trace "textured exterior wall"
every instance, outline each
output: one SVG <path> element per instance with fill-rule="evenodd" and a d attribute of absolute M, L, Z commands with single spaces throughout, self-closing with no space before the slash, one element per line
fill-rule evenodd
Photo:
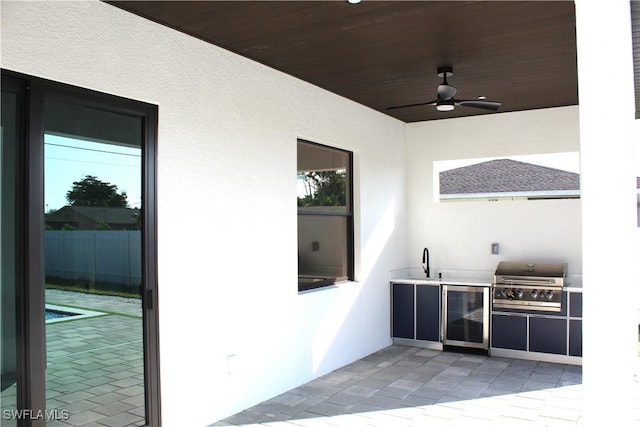
<path fill-rule="evenodd" d="M 409 230 L 408 251 L 412 266 L 418 266 L 424 245 L 430 248 L 434 268 L 439 269 L 472 269 L 493 271 L 500 260 L 567 261 L 571 273 L 582 273 L 581 244 L 581 200 L 554 200 L 438 203 L 434 201 L 433 161 L 579 151 L 578 107 L 563 107 L 550 109 L 480 116 L 424 123 L 408 124 L 407 129 L 407 177 L 409 184 Z M 493 242 L 500 243 L 500 255 L 492 255 L 490 249 Z"/>
<path fill-rule="evenodd" d="M 160 347 L 163 426 L 204 426 L 366 355 L 390 344 L 388 271 L 405 265 L 404 124 L 296 79 L 98 1 L 81 2 L 2 2 L 2 64 L 4 68 L 159 105 L 158 184 Z M 356 283 L 297 295 L 296 145 L 298 137 L 355 152 Z M 233 373 L 228 374 L 227 356 L 235 355 Z"/>

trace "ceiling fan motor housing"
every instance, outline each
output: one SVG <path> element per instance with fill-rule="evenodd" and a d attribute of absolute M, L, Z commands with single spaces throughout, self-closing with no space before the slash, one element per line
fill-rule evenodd
<path fill-rule="evenodd" d="M 437 70 L 437 76 L 440 77 L 444 78 L 449 77 L 453 75 L 453 70 L 451 66 L 439 66 Z"/>

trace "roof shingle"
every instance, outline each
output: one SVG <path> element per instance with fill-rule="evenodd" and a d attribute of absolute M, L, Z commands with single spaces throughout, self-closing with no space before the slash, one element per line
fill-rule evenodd
<path fill-rule="evenodd" d="M 516 193 L 536 191 L 579 191 L 580 185 L 579 174 L 553 168 L 507 159 L 498 159 L 440 172 L 440 194 L 466 194 L 489 193 Z"/>

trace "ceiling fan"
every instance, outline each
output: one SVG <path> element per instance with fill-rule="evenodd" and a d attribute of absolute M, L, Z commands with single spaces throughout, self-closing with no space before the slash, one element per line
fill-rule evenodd
<path fill-rule="evenodd" d="M 448 84 L 447 77 L 453 76 L 453 69 L 449 66 L 438 67 L 437 76 L 443 78 L 443 82 L 437 87 L 437 98 L 431 101 L 390 107 L 386 108 L 387 111 L 404 108 L 428 105 L 435 105 L 438 111 L 453 111 L 456 105 L 483 109 L 487 110 L 496 111 L 501 106 L 501 102 L 492 101 L 488 101 L 481 98 L 477 100 L 459 100 L 454 98 L 457 91 L 455 87 Z"/>

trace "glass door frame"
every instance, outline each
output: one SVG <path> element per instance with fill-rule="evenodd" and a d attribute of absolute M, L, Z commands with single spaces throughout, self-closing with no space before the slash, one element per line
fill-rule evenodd
<path fill-rule="evenodd" d="M 443 330 L 442 339 L 443 345 L 449 345 L 463 347 L 478 348 L 484 350 L 489 350 L 489 286 L 471 286 L 444 284 L 442 286 L 442 326 Z M 482 299 L 482 341 L 464 341 L 453 339 L 448 337 L 449 321 L 449 293 L 454 293 L 476 295 L 480 295 Z M 464 319 L 469 313 L 465 311 L 462 319 Z"/>
<path fill-rule="evenodd" d="M 18 409 L 37 411 L 46 411 L 46 393 L 45 370 L 46 365 L 44 251 L 44 125 L 43 109 L 45 97 L 97 109 L 141 118 L 143 123 L 142 160 L 142 291 L 145 403 L 145 419 L 148 426 L 160 426 L 160 388 L 157 277 L 157 245 L 156 152 L 158 107 L 154 105 L 2 69 L 2 87 L 14 91 L 19 90 L 23 100 L 21 115 L 23 145 L 20 178 L 21 210 L 24 214 L 21 232 L 23 246 L 20 250 L 22 286 L 18 286 L 19 304 L 18 392 L 17 401 Z M 19 421 L 18 426 L 35 427 L 45 426 L 47 421 L 39 419 L 24 419 Z"/>

